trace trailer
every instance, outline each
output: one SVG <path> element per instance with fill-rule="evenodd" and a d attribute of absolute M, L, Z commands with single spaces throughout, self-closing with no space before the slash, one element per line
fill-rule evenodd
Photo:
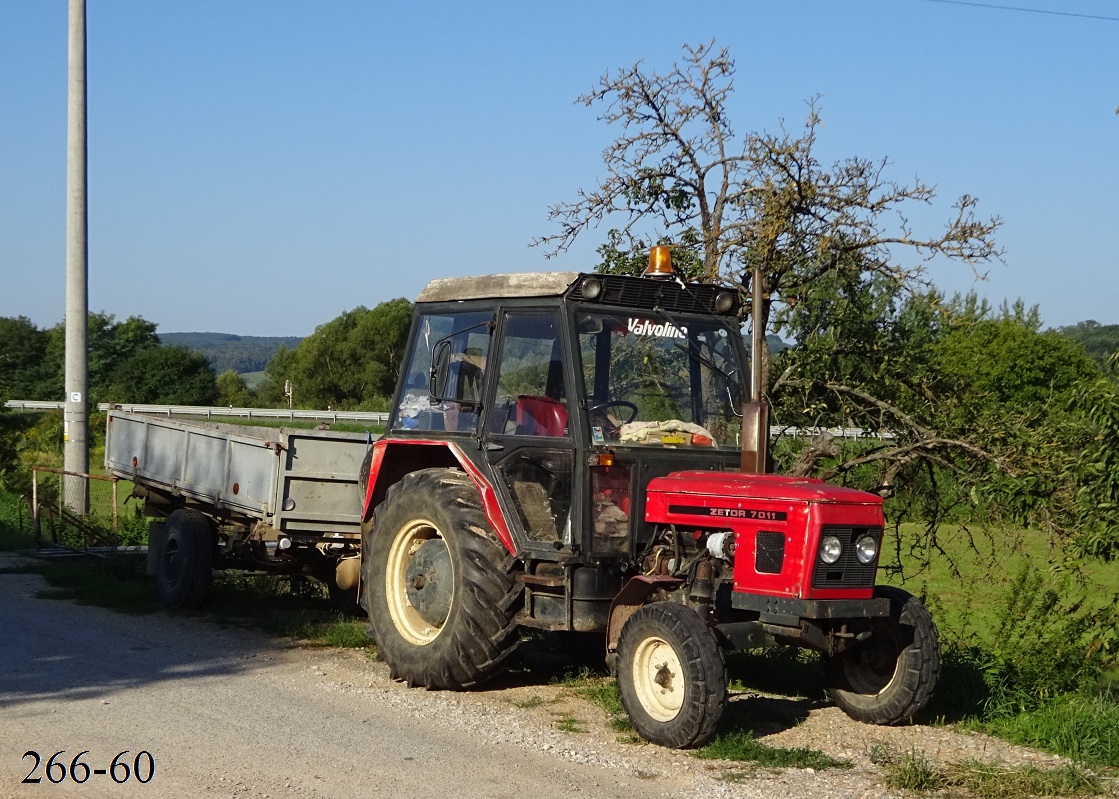
<path fill-rule="evenodd" d="M 162 418 L 109 410 L 104 465 L 108 474 L 134 482 L 133 495 L 144 500 L 146 514 L 155 518 L 149 531 L 149 571 L 155 575 L 161 601 L 169 608 L 196 607 L 204 601 L 212 569 L 233 569 L 307 575 L 325 583 L 338 604 L 356 602 L 363 493 L 359 476 L 374 437 L 367 434 L 318 429 L 268 428 Z"/>

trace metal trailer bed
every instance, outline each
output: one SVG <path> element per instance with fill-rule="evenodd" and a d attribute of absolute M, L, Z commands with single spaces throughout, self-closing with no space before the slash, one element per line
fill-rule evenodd
<path fill-rule="evenodd" d="M 185 421 L 112 411 L 108 415 L 105 454 L 105 471 L 169 498 L 197 503 L 204 512 L 224 521 L 251 524 L 252 520 L 262 521 L 296 541 L 359 538 L 361 505 L 359 471 L 372 438 L 367 434 L 320 430 L 251 427 L 198 421 Z"/>

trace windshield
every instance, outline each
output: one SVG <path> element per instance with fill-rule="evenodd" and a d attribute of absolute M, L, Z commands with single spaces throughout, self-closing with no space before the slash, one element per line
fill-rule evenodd
<path fill-rule="evenodd" d="M 740 382 L 743 371 L 738 359 L 742 347 L 731 339 L 733 335 L 721 322 L 707 317 L 615 314 L 585 311 L 577 316 L 583 385 L 592 442 L 646 446 L 701 446 L 736 449 L 740 446 Z"/>

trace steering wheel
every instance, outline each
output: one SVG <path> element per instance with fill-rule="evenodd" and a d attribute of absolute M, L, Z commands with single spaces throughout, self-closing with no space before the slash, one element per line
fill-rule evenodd
<path fill-rule="evenodd" d="M 622 425 L 632 422 L 638 414 L 638 407 L 632 402 L 621 400 L 615 400 L 602 403 L 593 406 L 589 409 L 589 413 L 593 418 L 596 413 L 608 422 L 614 433 L 618 431 Z M 615 425 L 610 414 L 606 413 L 608 408 L 619 407 L 629 409 L 629 417 L 624 420 L 619 422 Z"/>

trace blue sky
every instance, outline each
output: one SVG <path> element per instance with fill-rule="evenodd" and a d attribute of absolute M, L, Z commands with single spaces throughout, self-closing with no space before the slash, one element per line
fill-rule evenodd
<path fill-rule="evenodd" d="M 1046 325 L 1119 321 L 1116 182 L 1119 168 L 1119 22 L 922 0 L 619 2 L 286 2 L 282 0 L 88 0 L 90 308 L 123 317 L 140 314 L 163 331 L 221 331 L 252 335 L 305 335 L 349 308 L 415 295 L 430 278 L 480 273 L 591 268 L 606 230 L 594 231 L 567 254 L 548 261 L 529 241 L 552 230 L 546 210 L 602 176 L 601 151 L 616 134 L 575 99 L 605 71 L 642 60 L 662 71 L 681 56 L 681 45 L 715 39 L 735 57 L 738 71 L 730 113 L 738 131 L 800 127 L 807 98 L 820 94 L 825 124 L 818 151 L 822 159 L 890 157 L 890 177 L 905 182 L 916 176 L 939 187 L 937 202 L 914 218 L 927 231 L 949 219 L 952 202 L 963 192 L 980 197 L 980 212 L 1002 216 L 1006 262 L 975 288 L 996 302 L 1008 297 L 1039 305 Z M 47 327 L 64 318 L 67 3 L 63 0 L 0 0 L 0 316 L 24 315 Z M 997 4 L 1119 18 L 1118 0 L 989 0 Z M 973 287 L 968 269 L 938 264 L 933 279 L 949 293 Z"/>

